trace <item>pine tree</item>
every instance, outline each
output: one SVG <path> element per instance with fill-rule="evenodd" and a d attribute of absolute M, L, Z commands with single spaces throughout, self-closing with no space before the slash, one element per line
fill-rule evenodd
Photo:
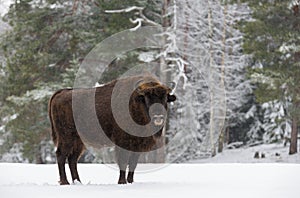
<path fill-rule="evenodd" d="M 247 1 L 253 11 L 253 21 L 242 23 L 242 30 L 245 34 L 244 49 L 245 53 L 252 54 L 252 65 L 257 67 L 251 71 L 251 77 L 256 83 L 257 87 L 255 93 L 257 100 L 262 103 L 264 102 L 275 101 L 285 105 L 284 108 L 286 112 L 284 116 L 292 123 L 291 135 L 290 154 L 297 153 L 297 130 L 300 117 L 299 113 L 300 103 L 300 89 L 299 85 L 300 75 L 299 65 L 300 55 L 299 32 L 300 32 L 299 9 L 299 1 L 284 1 L 276 0 L 272 1 L 266 0 L 261 1 Z"/>

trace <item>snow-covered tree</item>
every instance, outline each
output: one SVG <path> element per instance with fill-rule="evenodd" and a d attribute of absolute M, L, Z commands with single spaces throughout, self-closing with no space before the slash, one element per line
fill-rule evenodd
<path fill-rule="evenodd" d="M 218 139 L 222 131 L 229 127 L 235 126 L 251 117 L 246 116 L 248 110 L 242 109 L 243 106 L 250 101 L 249 96 L 252 92 L 251 82 L 246 77 L 248 56 L 242 55 L 242 43 L 243 35 L 236 27 L 238 20 L 248 20 L 250 15 L 250 9 L 244 4 L 237 4 L 231 5 L 223 4 L 219 1 L 203 1 L 188 0 L 184 1 L 174 1 L 173 7 L 174 19 L 172 22 L 173 30 L 169 32 L 171 41 L 169 45 L 169 55 L 166 59 L 177 63 L 173 67 L 175 79 L 182 84 L 182 90 L 177 91 L 180 95 L 177 108 L 180 122 L 174 118 L 171 127 L 175 128 L 181 141 L 185 140 L 193 142 L 190 144 L 185 144 L 184 149 L 188 150 L 183 158 L 210 155 L 214 155 Z M 192 141 L 188 139 L 194 139 L 197 141 Z"/>
<path fill-rule="evenodd" d="M 270 121 L 269 125 L 276 124 L 275 133 L 278 134 L 283 125 L 279 120 L 286 120 L 285 129 L 289 130 L 289 123 L 291 123 L 291 135 L 290 154 L 297 153 L 297 143 L 299 115 L 300 98 L 299 93 L 299 69 L 300 52 L 299 43 L 299 1 L 282 1 L 278 0 L 272 1 L 265 0 L 263 1 L 247 1 L 253 12 L 252 16 L 255 19 L 243 25 L 242 30 L 245 34 L 245 42 L 244 47 L 245 53 L 252 54 L 252 65 L 257 66 L 252 71 L 251 77 L 256 81 L 257 87 L 255 91 L 256 97 L 259 102 L 269 104 L 273 104 L 274 113 L 270 113 L 267 109 L 265 112 L 269 118 L 266 122 Z M 286 113 L 280 110 L 282 105 Z M 275 115 L 277 111 L 279 114 Z M 280 135 L 283 137 L 286 135 Z"/>
<path fill-rule="evenodd" d="M 266 102 L 262 104 L 262 107 L 264 111 L 264 118 L 262 126 L 265 132 L 264 135 L 264 141 L 269 143 L 272 142 L 276 142 L 289 139 L 291 132 L 291 123 L 289 118 L 288 120 L 288 115 L 286 115 L 288 111 L 287 109 L 290 105 L 289 102 L 284 103 L 280 101 L 275 100 L 275 101 Z"/>

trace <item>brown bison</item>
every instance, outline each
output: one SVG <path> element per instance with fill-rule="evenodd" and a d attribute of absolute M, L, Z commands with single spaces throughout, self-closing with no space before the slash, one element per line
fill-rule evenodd
<path fill-rule="evenodd" d="M 171 89 L 161 83 L 155 78 L 151 76 L 135 76 L 113 81 L 100 87 L 92 88 L 70 89 L 64 89 L 56 92 L 51 98 L 49 102 L 49 116 L 52 128 L 52 137 L 57 149 L 56 153 L 61 185 L 69 184 L 65 171 L 65 163 L 67 158 L 73 181 L 80 180 L 77 170 L 77 161 L 87 145 L 99 148 L 106 146 L 115 146 L 115 151 L 116 161 L 120 169 L 119 184 L 132 183 L 134 172 L 138 162 L 140 152 L 144 152 L 151 151 L 156 145 L 156 141 L 162 134 L 162 130 L 166 119 L 167 103 L 177 100 L 175 96 L 171 94 Z M 129 172 L 126 180 L 126 169 L 128 165 Z"/>

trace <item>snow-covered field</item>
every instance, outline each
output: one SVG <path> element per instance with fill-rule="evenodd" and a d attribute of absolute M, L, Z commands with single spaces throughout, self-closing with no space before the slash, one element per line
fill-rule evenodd
<path fill-rule="evenodd" d="M 209 197 L 252 198 L 256 197 L 269 198 L 291 198 L 300 196 L 300 154 L 288 155 L 288 148 L 284 147 L 280 144 L 271 144 L 246 148 L 242 148 L 230 150 L 226 150 L 213 158 L 194 161 L 190 164 L 172 164 L 168 165 L 156 164 L 139 164 L 135 178 L 135 184 L 117 185 L 118 171 L 116 165 L 91 164 L 79 164 L 79 172 L 83 185 L 59 186 L 57 165 L 44 165 L 0 163 L 0 198 L 18 198 L 22 197 L 41 198 L 53 197 L 57 198 L 62 197 L 70 197 L 74 198 L 85 197 L 128 197 L 133 198 L 137 197 L 142 198 L 153 197 L 157 198 L 170 196 L 175 197 Z M 265 158 L 254 159 L 254 152 L 264 153 Z M 70 175 L 68 167 L 66 167 L 69 180 L 70 182 Z"/>
<path fill-rule="evenodd" d="M 116 184 L 118 177 L 118 171 L 106 165 L 94 164 L 79 164 L 79 170 L 83 184 L 81 185 L 59 186 L 57 182 L 58 178 L 58 173 L 56 165 L 9 164 L 3 162 L 0 166 L 0 196 L 3 198 L 16 198 L 25 197 L 36 198 L 70 197 L 74 198 L 81 197 L 128 197 L 133 198 L 137 197 L 141 198 L 152 197 L 150 198 L 183 197 L 219 197 L 255 198 L 259 197 L 266 198 L 288 198 L 299 197 L 300 193 L 300 164 L 191 164 L 172 164 L 156 170 L 152 168 L 162 167 L 159 165 L 139 164 L 138 168 L 140 172 L 136 174 L 135 180 L 135 184 L 119 185 Z M 151 168 L 152 170 L 144 171 L 140 171 Z"/>
<path fill-rule="evenodd" d="M 236 149 L 225 149 L 222 153 L 218 153 L 215 157 L 201 160 L 196 160 L 192 163 L 296 163 L 300 164 L 300 153 L 292 155 L 288 155 L 289 146 L 284 147 L 282 143 L 278 144 L 264 144 L 256 146 L 250 147 L 244 147 Z M 254 158 L 255 152 L 259 152 L 259 158 Z M 298 146 L 300 149 L 300 141 Z M 262 158 L 262 154 L 265 156 Z"/>

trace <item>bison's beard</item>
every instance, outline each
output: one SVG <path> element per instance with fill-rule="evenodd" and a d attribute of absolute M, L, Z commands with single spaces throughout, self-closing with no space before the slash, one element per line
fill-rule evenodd
<path fill-rule="evenodd" d="M 154 138 L 160 138 L 162 135 L 163 127 L 161 127 L 157 132 L 153 134 Z"/>

